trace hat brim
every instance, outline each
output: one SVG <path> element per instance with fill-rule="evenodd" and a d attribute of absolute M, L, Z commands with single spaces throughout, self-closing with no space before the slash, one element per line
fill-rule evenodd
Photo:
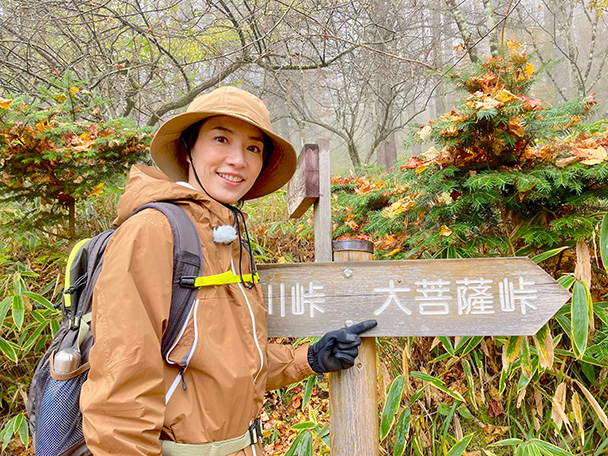
<path fill-rule="evenodd" d="M 244 200 L 254 199 L 271 193 L 283 187 L 291 178 L 296 171 L 297 158 L 295 150 L 290 143 L 266 128 L 262 127 L 247 117 L 236 114 L 227 114 L 223 111 L 202 111 L 182 113 L 164 122 L 155 135 L 150 146 L 151 157 L 158 167 L 170 178 L 175 181 L 188 181 L 188 167 L 186 150 L 179 139 L 184 130 L 190 126 L 200 121 L 213 116 L 226 115 L 248 122 L 258 128 L 265 133 L 273 144 L 273 149 L 271 154 L 265 158 L 265 164 L 260 174 L 251 188 L 243 197 Z"/>

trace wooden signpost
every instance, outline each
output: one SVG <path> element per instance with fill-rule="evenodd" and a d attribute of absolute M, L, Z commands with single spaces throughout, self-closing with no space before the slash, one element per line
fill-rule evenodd
<path fill-rule="evenodd" d="M 534 335 L 570 297 L 570 293 L 531 260 L 524 257 L 504 258 L 488 258 L 433 260 L 373 261 L 339 263 L 259 265 L 262 289 L 268 312 L 268 331 L 271 336 L 321 336 L 331 328 L 341 327 L 360 320 L 376 319 L 379 325 L 364 336 L 427 336 Z"/>
<path fill-rule="evenodd" d="M 301 216 L 311 204 L 315 204 L 315 249 L 316 263 L 269 265 L 259 265 L 260 281 L 268 314 L 267 323 L 269 337 L 299 337 L 322 336 L 327 331 L 370 319 L 378 320 L 377 327 L 365 333 L 356 366 L 346 371 L 330 375 L 330 433 L 332 456 L 360 455 L 375 456 L 379 454 L 376 391 L 375 336 L 514 336 L 533 335 L 570 299 L 571 294 L 531 260 L 525 257 L 387 261 L 352 261 L 373 257 L 369 251 L 356 257 L 341 253 L 331 263 L 331 198 L 329 184 L 329 145 L 326 139 L 317 145 L 306 145 L 301 153 L 295 179 L 289 188 L 288 205 L 292 217 Z M 366 249 L 356 245 L 352 250 L 359 251 Z"/>

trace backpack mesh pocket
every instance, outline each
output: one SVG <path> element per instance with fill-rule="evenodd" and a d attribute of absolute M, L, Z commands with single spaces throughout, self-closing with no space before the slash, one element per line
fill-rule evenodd
<path fill-rule="evenodd" d="M 88 375 L 88 371 L 68 380 L 53 380 L 47 370 L 45 374 L 49 380 L 41 383 L 47 385 L 42 394 L 37 416 L 37 435 L 36 456 L 58 456 L 80 442 L 84 440 L 82 429 L 82 418 L 79 406 L 79 400 L 81 388 Z"/>

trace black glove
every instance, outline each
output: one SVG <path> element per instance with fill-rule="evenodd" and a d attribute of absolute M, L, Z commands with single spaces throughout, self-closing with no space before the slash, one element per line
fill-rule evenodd
<path fill-rule="evenodd" d="M 377 326 L 377 320 L 368 320 L 341 329 L 328 332 L 317 342 L 308 348 L 308 362 L 312 369 L 317 373 L 332 372 L 352 367 L 358 354 L 358 347 L 361 343 L 360 334 Z"/>

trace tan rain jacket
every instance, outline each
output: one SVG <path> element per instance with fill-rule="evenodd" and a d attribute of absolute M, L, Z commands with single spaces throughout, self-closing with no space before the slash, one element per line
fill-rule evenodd
<path fill-rule="evenodd" d="M 241 284 L 234 284 L 201 288 L 182 335 L 169 357 L 178 364 L 194 343 L 194 350 L 182 381 L 178 368 L 163 361 L 160 351 L 160 341 L 168 319 L 171 296 L 173 235 L 168 221 L 162 213 L 150 208 L 128 218 L 135 209 L 148 202 L 169 200 L 179 202 L 194 220 L 201 239 L 204 261 L 203 276 L 216 275 L 232 269 L 238 274 L 239 242 L 228 245 L 213 243 L 213 226 L 234 225 L 234 216 L 230 210 L 202 193 L 173 182 L 158 170 L 138 165 L 132 169 L 125 191 L 118 206 L 117 230 L 107 247 L 103 268 L 95 288 L 92 328 L 96 343 L 90 351 L 90 374 L 80 393 L 84 435 L 88 446 L 94 455 L 161 455 L 160 438 L 183 443 L 205 443 L 233 438 L 244 434 L 252 421 L 260 414 L 264 392 L 298 381 L 313 373 L 307 361 L 307 346 L 297 347 L 267 343 L 266 312 L 259 284 L 247 291 Z M 264 454 L 259 443 L 236 454 L 251 456 Z M 243 249 L 242 274 L 250 273 L 248 253 Z"/>

